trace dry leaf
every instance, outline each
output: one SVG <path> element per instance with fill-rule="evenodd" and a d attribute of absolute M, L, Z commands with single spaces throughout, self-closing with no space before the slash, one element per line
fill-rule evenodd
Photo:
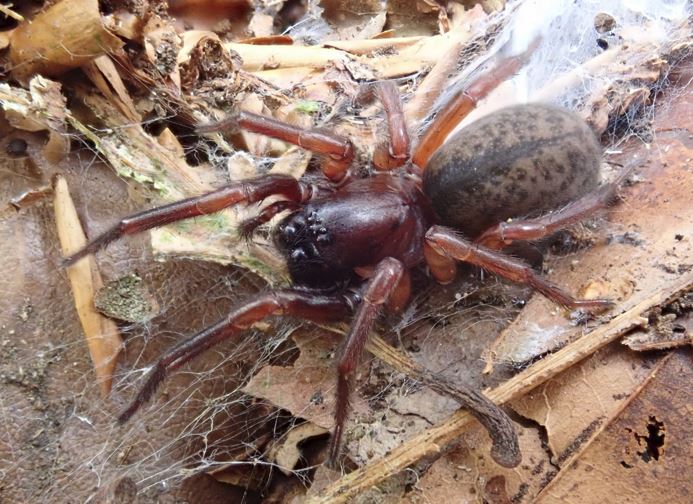
<path fill-rule="evenodd" d="M 645 358 L 641 355 L 623 352 L 621 344 L 616 343 L 593 355 L 518 400 L 510 402 L 510 406 L 525 418 L 529 418 L 545 429 L 547 446 L 554 463 L 559 467 L 593 435 L 608 420 L 621 410 L 632 394 L 637 393 L 641 384 L 650 377 L 652 367 L 659 360 L 655 358 Z"/>
<path fill-rule="evenodd" d="M 291 474 L 302 456 L 299 444 L 306 440 L 313 437 L 326 435 L 330 432 L 323 427 L 320 427 L 309 422 L 305 422 L 289 430 L 272 448 L 269 458 L 275 462 L 281 471 L 288 475 Z"/>
<path fill-rule="evenodd" d="M 268 400 L 273 404 L 289 411 L 296 417 L 303 418 L 322 428 L 331 429 L 334 422 L 333 416 L 335 396 L 333 391 L 336 386 L 336 373 L 334 362 L 336 343 L 334 336 L 314 330 L 301 330 L 293 333 L 293 338 L 301 354 L 291 367 L 267 366 L 261 369 L 248 383 L 244 388 L 245 393 Z M 354 393 L 351 416 L 348 423 L 357 423 L 359 418 L 368 416 L 369 407 Z"/>
<path fill-rule="evenodd" d="M 392 0 L 387 3 L 387 28 L 393 30 L 399 36 L 404 36 L 421 35 L 428 36 L 437 34 L 439 30 L 438 22 L 440 6 L 423 0 Z"/>
<path fill-rule="evenodd" d="M 381 32 L 385 24 L 387 14 L 382 10 L 382 2 L 375 0 L 352 0 L 348 2 L 336 0 L 322 0 L 318 3 L 323 9 L 322 17 L 334 27 L 338 40 L 368 39 Z"/>
<path fill-rule="evenodd" d="M 690 352 L 679 352 L 672 355 L 642 391 L 604 431 L 595 442 L 563 469 L 539 495 L 536 502 L 549 504 L 556 502 L 590 504 L 599 504 L 613 501 L 615 495 L 620 502 L 661 502 L 682 503 L 690 501 L 690 461 L 693 454 L 691 442 L 693 435 L 690 419 L 690 384 L 693 377 Z"/>
<path fill-rule="evenodd" d="M 537 428 L 519 428 L 519 437 L 523 460 L 519 467 L 512 469 L 505 469 L 495 464 L 488 454 L 490 449 L 488 438 L 480 428 L 472 429 L 463 436 L 459 446 L 437 461 L 419 478 L 416 486 L 404 501 L 408 503 L 431 502 L 476 502 L 479 498 L 479 475 L 484 474 L 484 481 L 499 477 L 503 483 L 498 483 L 513 502 L 520 501 L 526 495 L 538 492 L 555 471 L 547 454 L 542 446 L 542 438 Z M 482 496 L 487 500 L 485 491 Z"/>

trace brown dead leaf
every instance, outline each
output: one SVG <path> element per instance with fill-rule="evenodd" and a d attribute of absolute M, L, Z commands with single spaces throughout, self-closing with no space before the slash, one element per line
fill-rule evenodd
<path fill-rule="evenodd" d="M 378 0 L 353 0 L 346 2 L 338 0 L 320 0 L 319 6 L 323 8 L 323 17 L 335 30 L 337 39 L 342 40 L 369 39 L 381 32 L 385 24 L 386 18 L 382 3 Z"/>
<path fill-rule="evenodd" d="M 254 6 L 250 0 L 170 0 L 169 5 L 169 11 L 180 23 L 197 29 L 212 30 L 227 33 L 236 38 L 249 35 L 248 26 Z"/>
<path fill-rule="evenodd" d="M 259 491 L 266 487 L 268 480 L 270 476 L 268 468 L 258 467 L 252 464 L 244 464 L 229 467 L 221 471 L 210 474 L 211 477 L 220 482 L 236 486 L 251 491 Z"/>
<path fill-rule="evenodd" d="M 44 184 L 42 186 L 26 190 L 11 199 L 9 203 L 17 210 L 28 208 L 40 201 L 41 201 L 53 193 L 53 189 L 52 184 Z"/>
<path fill-rule="evenodd" d="M 6 30 L 8 31 L 4 31 L 0 32 L 0 50 L 6 49 L 9 46 L 12 33 L 15 30 Z"/>
<path fill-rule="evenodd" d="M 333 413 L 335 396 L 332 392 L 336 385 L 336 370 L 333 359 L 338 345 L 332 333 L 312 329 L 293 332 L 292 337 L 301 353 L 292 366 L 267 366 L 261 369 L 242 390 L 247 394 L 265 399 L 278 407 L 288 410 L 296 417 L 303 418 L 322 428 L 331 429 L 334 423 Z M 369 416 L 369 406 L 359 398 L 359 393 L 353 393 L 352 413 L 349 423 L 356 423 Z M 368 361 L 361 366 L 365 370 Z"/>
<path fill-rule="evenodd" d="M 611 502 L 615 498 L 624 503 L 662 502 L 681 503 L 690 501 L 690 461 L 693 454 L 690 415 L 691 392 L 690 384 L 693 379 L 693 370 L 690 351 L 680 351 L 672 355 L 642 391 L 581 455 L 570 462 L 538 496 L 537 503 L 565 502 L 585 504 Z"/>
<path fill-rule="evenodd" d="M 617 414 L 650 376 L 652 368 L 659 359 L 655 357 L 647 358 L 639 354 L 623 351 L 621 343 L 615 343 L 585 360 L 521 398 L 510 403 L 512 408 L 526 418 L 530 418 L 546 431 L 546 442 L 552 458 L 558 466 L 562 466 L 565 461 L 597 432 L 604 423 Z"/>
<path fill-rule="evenodd" d="M 519 467 L 512 469 L 505 469 L 497 465 L 489 456 L 490 444 L 488 437 L 482 429 L 476 428 L 466 433 L 461 440 L 460 445 L 438 460 L 419 478 L 412 492 L 408 494 L 404 502 L 415 504 L 423 502 L 478 502 L 483 498 L 487 501 L 487 490 L 479 488 L 479 475 L 483 474 L 486 481 L 496 478 L 496 484 L 514 502 L 520 501 L 528 494 L 533 494 L 539 491 L 556 470 L 542 446 L 542 439 L 538 430 L 534 428 L 518 428 L 523 461 Z"/>
<path fill-rule="evenodd" d="M 272 447 L 269 458 L 275 462 L 281 471 L 290 476 L 302 456 L 299 444 L 310 438 L 325 435 L 329 432 L 326 428 L 318 426 L 309 422 L 305 422 L 291 429 Z"/>
<path fill-rule="evenodd" d="M 387 2 L 387 28 L 394 30 L 397 36 L 407 36 L 420 35 L 427 36 L 439 33 L 438 19 L 441 7 L 435 3 L 422 0 L 396 0 Z"/>

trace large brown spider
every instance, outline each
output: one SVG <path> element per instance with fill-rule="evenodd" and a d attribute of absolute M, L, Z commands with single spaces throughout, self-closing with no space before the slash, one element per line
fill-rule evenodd
<path fill-rule="evenodd" d="M 449 133 L 489 91 L 519 68 L 523 57 L 509 58 L 453 97 L 419 138 L 410 161 L 410 142 L 397 88 L 392 81 L 374 83 L 373 88 L 385 111 L 390 139 L 375 151 L 373 165 L 382 172 L 368 178 L 354 179 L 348 171 L 354 157 L 352 142 L 346 137 L 298 128 L 267 117 L 241 112 L 221 122 L 198 127 L 203 134 L 236 126 L 285 141 L 326 157 L 322 170 L 326 180 L 310 183 L 282 175 L 265 176 L 234 183 L 209 193 L 128 216 L 66 260 L 68 265 L 121 237 L 196 216 L 210 214 L 240 203 L 260 203 L 269 196 L 282 197 L 242 224 L 241 231 L 247 235 L 279 213 L 289 211 L 273 232 L 276 245 L 286 257 L 293 287 L 259 294 L 236 307 L 222 320 L 183 341 L 166 352 L 153 367 L 133 402 L 118 418 L 125 422 L 148 400 L 167 375 L 206 350 L 271 315 L 287 315 L 315 321 L 338 321 L 353 315 L 350 332 L 339 357 L 335 425 L 330 451 L 331 461 L 337 457 L 347 415 L 352 380 L 370 330 L 382 310 L 401 311 L 410 297 L 410 269 L 426 264 L 436 281 L 447 284 L 455 277 L 456 261 L 468 262 L 512 281 L 528 284 L 553 301 L 569 308 L 601 309 L 611 304 L 605 300 L 578 300 L 534 272 L 526 263 L 499 251 L 515 240 L 536 240 L 575 223 L 608 204 L 617 189 L 617 182 L 598 187 L 601 149 L 591 130 L 577 115 L 557 107 L 535 104 L 515 106 L 498 111 L 463 129 L 443 144 Z M 504 465 L 515 466 L 520 456 L 504 460 Z"/>

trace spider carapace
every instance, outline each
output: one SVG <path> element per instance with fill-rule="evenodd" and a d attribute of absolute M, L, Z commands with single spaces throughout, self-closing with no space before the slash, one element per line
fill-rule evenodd
<path fill-rule="evenodd" d="M 126 421 L 149 399 L 166 375 L 218 343 L 235 336 L 269 315 L 285 315 L 316 321 L 352 320 L 350 331 L 338 358 L 335 426 L 331 442 L 331 460 L 336 460 L 345 424 L 353 376 L 374 321 L 384 309 L 396 311 L 405 306 L 410 296 L 409 269 L 425 264 L 436 281 L 444 284 L 453 280 L 457 261 L 465 261 L 512 281 L 528 284 L 556 303 L 573 308 L 601 309 L 610 305 L 606 300 L 578 300 L 533 271 L 526 263 L 503 253 L 501 249 L 516 240 L 536 240 L 581 220 L 610 203 L 618 183 L 599 185 L 601 149 L 589 127 L 574 113 L 552 106 L 535 104 L 512 106 L 491 114 L 460 130 L 445 142 L 452 129 L 480 99 L 521 65 L 521 58 L 509 59 L 451 98 L 417 142 L 410 160 L 410 143 L 397 87 L 390 81 L 373 84 L 376 96 L 383 102 L 389 138 L 375 149 L 373 164 L 379 172 L 369 178 L 353 179 L 348 168 L 354 159 L 352 143 L 346 138 L 313 130 L 303 130 L 267 117 L 241 112 L 221 122 L 198 127 L 200 133 L 224 130 L 231 125 L 286 141 L 323 155 L 323 180 L 312 183 L 281 175 L 270 175 L 234 183 L 213 192 L 135 214 L 124 219 L 65 261 L 70 264 L 118 238 L 191 217 L 213 213 L 237 204 L 259 203 L 269 196 L 281 197 L 241 225 L 241 233 L 250 236 L 255 228 L 283 212 L 289 212 L 274 229 L 274 241 L 285 256 L 294 286 L 262 293 L 234 308 L 224 319 L 174 346 L 155 363 L 135 399 L 118 419 Z M 519 454 L 496 460 L 507 467 L 517 465 L 520 461 Z"/>

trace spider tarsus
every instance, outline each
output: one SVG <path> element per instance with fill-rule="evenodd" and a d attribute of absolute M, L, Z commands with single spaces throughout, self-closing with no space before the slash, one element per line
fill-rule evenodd
<path fill-rule="evenodd" d="M 136 410 L 138 408 L 133 408 L 132 404 L 130 407 L 123 411 L 117 416 L 116 421 L 119 425 L 122 425 L 126 423 L 132 416 Z"/>
<path fill-rule="evenodd" d="M 85 247 L 75 253 L 67 257 L 63 258 L 60 262 L 60 267 L 65 268 L 74 265 L 76 262 L 90 254 L 90 251 Z"/>
<path fill-rule="evenodd" d="M 121 236 L 122 231 L 120 226 L 115 226 L 88 243 L 78 251 L 69 256 L 64 258 L 61 262 L 61 267 L 67 267 L 72 265 L 81 259 L 102 249 Z"/>
<path fill-rule="evenodd" d="M 142 405 L 149 401 L 165 377 L 166 375 L 166 367 L 159 361 L 149 373 L 144 384 L 139 391 L 137 395 L 127 408 L 118 415 L 117 419 L 117 423 L 122 425 L 132 417 Z"/>
<path fill-rule="evenodd" d="M 201 135 L 211 133 L 223 132 L 227 134 L 232 134 L 236 132 L 240 129 L 238 123 L 240 115 L 238 111 L 227 112 L 227 116 L 223 119 L 218 121 L 213 121 L 205 123 L 198 123 L 195 127 L 195 133 Z"/>
<path fill-rule="evenodd" d="M 336 429 L 332 434 L 330 442 L 329 453 L 328 458 L 326 462 L 327 466 L 333 469 L 337 469 L 339 466 L 339 460 L 341 452 L 341 438 L 342 434 L 341 429 Z"/>

